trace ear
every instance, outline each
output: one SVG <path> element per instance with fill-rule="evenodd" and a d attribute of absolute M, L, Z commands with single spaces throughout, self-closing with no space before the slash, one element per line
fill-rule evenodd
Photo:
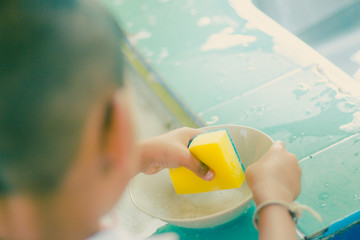
<path fill-rule="evenodd" d="M 131 114 L 129 108 L 129 99 L 126 93 L 120 90 L 120 94 L 114 94 L 111 101 L 111 112 L 109 118 L 108 126 L 106 130 L 103 148 L 104 153 L 107 160 L 111 166 L 116 167 L 120 167 L 127 170 L 127 166 L 132 157 L 134 149 L 134 138 Z"/>

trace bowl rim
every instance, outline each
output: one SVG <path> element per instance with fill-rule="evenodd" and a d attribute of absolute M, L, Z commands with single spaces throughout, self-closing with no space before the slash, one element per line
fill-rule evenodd
<path fill-rule="evenodd" d="M 133 194 L 133 184 L 135 176 L 134 178 L 130 180 L 128 191 L 131 199 L 135 206 L 143 212 L 152 217 L 165 221 L 165 222 L 180 223 L 200 222 L 204 220 L 208 220 L 225 214 L 226 213 L 231 212 L 235 210 L 240 206 L 244 206 L 248 203 L 253 199 L 253 195 L 251 191 L 250 190 L 250 194 L 241 201 L 237 204 L 231 207 L 221 211 L 204 216 L 192 218 L 174 218 L 160 217 L 150 213 L 138 204 Z M 241 125 L 237 125 L 231 124 L 227 125 L 221 124 L 223 125 L 217 125 L 205 126 L 198 129 L 210 129 L 214 127 L 218 128 L 237 127 L 249 129 L 256 132 L 266 136 L 273 144 L 275 142 L 274 141 L 270 136 L 263 132 L 259 130 L 252 127 Z M 239 188 L 235 188 L 235 189 L 239 189 L 245 185 L 243 184 L 247 184 L 245 180 L 244 182 Z M 161 170 L 164 171 L 165 169 Z"/>

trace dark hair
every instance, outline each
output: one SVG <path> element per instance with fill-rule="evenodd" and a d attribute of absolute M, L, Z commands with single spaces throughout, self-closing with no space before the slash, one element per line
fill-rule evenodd
<path fill-rule="evenodd" d="M 100 4 L 88 1 L 46 1 L 13 0 L 0 2 L 0 191 L 0 197 L 21 191 L 38 194 L 47 193 L 56 188 L 72 163 L 78 147 L 84 123 L 93 105 L 118 86 L 122 85 L 122 70 L 121 37 L 116 23 Z"/>

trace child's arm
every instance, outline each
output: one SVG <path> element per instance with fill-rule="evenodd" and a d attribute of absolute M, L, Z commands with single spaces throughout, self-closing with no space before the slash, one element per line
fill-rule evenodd
<path fill-rule="evenodd" d="M 141 171 L 147 174 L 153 174 L 164 168 L 169 168 L 186 167 L 205 180 L 209 180 L 213 179 L 214 175 L 213 171 L 196 159 L 190 152 L 187 147 L 191 139 L 203 131 L 198 129 L 186 128 L 187 127 L 174 130 L 159 136 L 154 137 L 143 141 L 139 143 L 141 167 Z"/>
<path fill-rule="evenodd" d="M 301 178 L 301 170 L 298 164 L 296 156 L 286 151 L 284 144 L 281 142 L 276 142 L 260 160 L 247 168 L 246 173 L 247 182 L 253 193 L 254 199 L 257 206 L 265 202 L 272 201 L 279 201 L 289 203 L 296 199 L 296 198 L 300 192 L 301 186 L 300 180 Z M 295 224 L 288 211 L 285 207 L 278 205 L 268 205 L 259 212 L 258 217 L 259 239 L 264 240 L 286 240 L 297 239 L 295 228 Z"/>

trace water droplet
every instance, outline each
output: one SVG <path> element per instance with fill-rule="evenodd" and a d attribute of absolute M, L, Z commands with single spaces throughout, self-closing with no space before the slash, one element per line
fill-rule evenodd
<path fill-rule="evenodd" d="M 190 14 L 192 15 L 196 15 L 197 14 L 197 10 L 195 9 L 190 9 Z"/>
<path fill-rule="evenodd" d="M 328 187 L 329 185 L 329 183 L 327 183 L 326 182 L 325 187 Z"/>
<path fill-rule="evenodd" d="M 329 195 L 328 192 L 324 192 L 319 195 L 319 199 L 323 201 L 327 201 L 329 199 Z"/>
<path fill-rule="evenodd" d="M 116 0 L 112 3 L 115 5 L 122 5 L 123 3 L 123 1 L 121 0 Z"/>
<path fill-rule="evenodd" d="M 133 23 L 131 22 L 127 22 L 126 24 L 128 28 L 132 28 L 133 27 Z"/>
<path fill-rule="evenodd" d="M 156 17 L 154 16 L 149 16 L 148 19 L 150 25 L 152 26 L 156 25 L 157 21 Z"/>
<path fill-rule="evenodd" d="M 291 143 L 297 139 L 297 137 L 298 136 L 294 135 L 289 138 L 289 142 Z"/>
<path fill-rule="evenodd" d="M 356 194 L 354 194 L 353 199 L 354 200 L 360 200 L 360 195 Z"/>
<path fill-rule="evenodd" d="M 329 193 L 327 192 L 323 192 L 319 195 L 318 199 L 319 197 L 320 202 L 320 206 L 323 208 L 326 206 L 329 199 Z"/>
<path fill-rule="evenodd" d="M 211 125 L 211 124 L 215 124 L 219 119 L 219 117 L 217 116 L 212 116 L 210 120 L 206 121 L 206 124 Z"/>
<path fill-rule="evenodd" d="M 299 83 L 297 86 L 297 87 L 293 92 L 297 98 L 298 99 L 303 95 L 309 91 L 311 87 L 307 84 L 303 83 Z"/>
<path fill-rule="evenodd" d="M 148 10 L 148 6 L 145 4 L 140 7 L 142 11 L 147 11 Z"/>
<path fill-rule="evenodd" d="M 357 138 L 355 139 L 353 144 L 355 144 L 359 142 L 360 142 L 360 138 Z"/>
<path fill-rule="evenodd" d="M 255 69 L 255 67 L 253 66 L 249 66 L 248 69 L 250 71 L 254 71 Z"/>
<path fill-rule="evenodd" d="M 197 25 L 200 26 L 206 26 L 210 24 L 212 22 L 210 18 L 206 17 L 202 17 L 202 18 L 198 20 Z"/>
<path fill-rule="evenodd" d="M 353 102 L 347 101 L 346 103 L 345 101 L 345 106 L 349 108 L 353 108 L 357 105 Z"/>

